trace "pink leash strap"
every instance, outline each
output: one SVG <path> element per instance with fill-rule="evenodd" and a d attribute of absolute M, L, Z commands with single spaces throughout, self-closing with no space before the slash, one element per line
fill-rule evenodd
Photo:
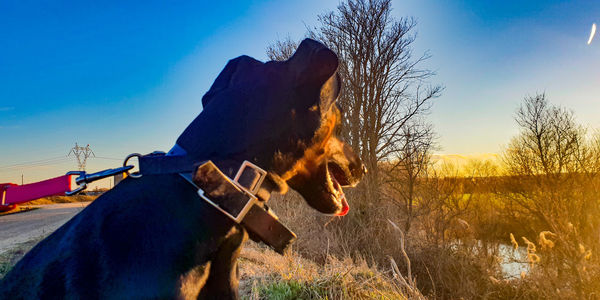
<path fill-rule="evenodd" d="M 1 205 L 17 204 L 34 200 L 40 198 L 57 195 L 65 195 L 65 192 L 72 191 L 71 178 L 74 175 L 64 175 L 58 177 L 34 183 L 22 185 L 6 184 L 0 185 L 0 195 Z"/>

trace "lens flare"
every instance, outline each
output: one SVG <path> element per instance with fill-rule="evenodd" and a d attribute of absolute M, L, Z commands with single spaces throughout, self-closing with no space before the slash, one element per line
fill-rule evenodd
<path fill-rule="evenodd" d="M 592 41 L 595 35 L 596 29 L 596 24 L 594 23 L 593 22 L 589 38 L 587 44 L 589 45 Z"/>

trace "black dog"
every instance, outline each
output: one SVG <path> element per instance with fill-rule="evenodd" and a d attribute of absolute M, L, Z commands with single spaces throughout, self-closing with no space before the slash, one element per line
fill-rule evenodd
<path fill-rule="evenodd" d="M 0 283 L 0 298 L 5 299 L 74 299 L 195 298 L 238 298 L 237 257 L 247 234 L 245 229 L 222 215 L 198 197 L 194 188 L 181 177 L 174 174 L 145 175 L 138 179 L 128 178 L 96 200 L 80 213 L 32 249 Z M 204 110 L 180 136 L 173 151 L 182 152 L 198 161 L 211 160 L 231 178 L 244 160 L 249 160 L 269 172 L 263 186 L 268 192 L 286 192 L 288 185 L 299 192 L 311 206 L 323 213 L 343 215 L 349 210 L 340 186 L 356 185 L 365 171 L 360 161 L 350 148 L 335 138 L 334 132 L 341 118 L 335 103 L 341 86 L 336 71 L 338 64 L 337 56 L 323 45 L 312 40 L 304 40 L 289 61 L 263 63 L 243 55 L 230 61 L 202 100 Z"/>

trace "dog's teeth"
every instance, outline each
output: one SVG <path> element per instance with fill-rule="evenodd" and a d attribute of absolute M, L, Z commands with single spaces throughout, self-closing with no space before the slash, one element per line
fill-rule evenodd
<path fill-rule="evenodd" d="M 332 194 L 335 199 L 333 200 L 338 203 L 342 203 L 342 198 L 344 198 L 345 197 L 341 186 L 335 177 L 327 170 L 326 175 L 327 184 Z"/>

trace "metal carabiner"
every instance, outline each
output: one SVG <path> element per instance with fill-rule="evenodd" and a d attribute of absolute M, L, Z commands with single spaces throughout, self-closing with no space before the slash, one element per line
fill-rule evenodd
<path fill-rule="evenodd" d="M 74 189 L 75 190 L 65 192 L 65 195 L 68 196 L 74 195 L 87 188 L 87 184 L 85 183 L 82 184 L 78 183 L 77 183 L 77 179 L 76 181 L 77 185 L 79 185 L 78 188 Z M 68 175 L 77 175 L 82 176 L 80 175 L 85 175 L 85 171 L 71 171 L 65 174 Z"/>
<path fill-rule="evenodd" d="M 76 184 L 80 186 L 76 189 L 65 193 L 67 195 L 73 195 L 83 190 L 87 187 L 87 184 L 104 178 L 112 176 L 116 174 L 127 172 L 134 167 L 130 165 L 112 169 L 109 169 L 90 174 L 88 174 L 84 171 L 72 171 L 67 173 L 67 175 L 79 175 L 75 180 Z"/>

